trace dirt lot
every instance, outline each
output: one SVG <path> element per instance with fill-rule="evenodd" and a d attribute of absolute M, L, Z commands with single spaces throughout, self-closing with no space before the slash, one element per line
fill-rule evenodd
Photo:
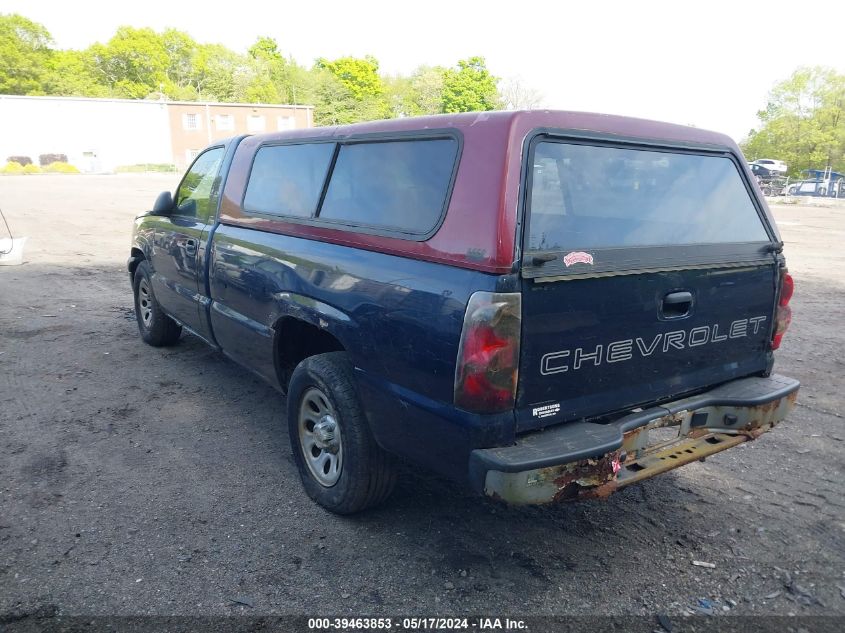
<path fill-rule="evenodd" d="M 281 395 L 188 335 L 173 349 L 152 349 L 138 340 L 125 264 L 132 216 L 150 206 L 158 191 L 174 186 L 173 176 L 35 176 L 0 178 L 0 204 L 16 234 L 30 236 L 24 266 L 0 268 L 0 625 L 31 613 L 94 614 L 495 614 L 680 614 L 710 609 L 717 615 L 752 614 L 845 615 L 845 421 L 840 413 L 845 403 L 845 208 L 775 206 L 796 284 L 793 325 L 778 356 L 778 371 L 803 380 L 800 404 L 791 419 L 760 440 L 626 490 L 605 501 L 543 509 L 507 509 L 477 498 L 450 482 L 405 467 L 396 494 L 384 508 L 359 517 L 339 518 L 323 512 L 303 495 L 289 452 Z M 691 565 L 692 560 L 714 563 L 714 570 Z"/>

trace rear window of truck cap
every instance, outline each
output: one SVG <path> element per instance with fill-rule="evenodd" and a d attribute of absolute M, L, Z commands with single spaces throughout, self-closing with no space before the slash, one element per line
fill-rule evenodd
<path fill-rule="evenodd" d="M 563 142 L 549 140 L 537 143 L 532 156 L 527 248 L 528 252 L 545 251 L 571 251 L 612 248 L 767 242 L 769 236 L 734 161 L 727 156 Z"/>

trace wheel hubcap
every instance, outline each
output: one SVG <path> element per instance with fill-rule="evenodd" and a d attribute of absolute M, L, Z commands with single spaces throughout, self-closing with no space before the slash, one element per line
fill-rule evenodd
<path fill-rule="evenodd" d="M 149 328 L 152 320 L 152 311 L 153 299 L 150 287 L 146 279 L 142 279 L 139 284 L 138 292 L 139 296 L 139 300 L 140 316 L 145 327 Z"/>
<path fill-rule="evenodd" d="M 316 480 L 324 487 L 331 487 L 336 483 L 341 474 L 343 454 L 341 433 L 334 410 L 325 394 L 320 389 L 312 387 L 304 393 L 300 407 L 298 425 L 300 446 L 307 466 Z"/>

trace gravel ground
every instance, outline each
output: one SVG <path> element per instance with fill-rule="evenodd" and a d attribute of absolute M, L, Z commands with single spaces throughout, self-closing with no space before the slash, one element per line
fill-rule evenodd
<path fill-rule="evenodd" d="M 803 380 L 798 408 L 789 420 L 759 440 L 622 491 L 607 500 L 543 509 L 507 509 L 478 498 L 452 483 L 405 466 L 396 494 L 386 506 L 359 517 L 339 518 L 317 508 L 302 492 L 289 451 L 282 395 L 188 335 L 173 349 L 153 349 L 138 340 L 126 267 L 132 216 L 151 205 L 157 192 L 175 185 L 173 176 L 2 176 L 0 205 L 17 235 L 29 235 L 24 266 L 0 267 L 0 625 L 34 614 L 95 615 L 419 615 L 446 614 L 539 615 L 679 615 L 710 610 L 716 615 L 845 615 L 845 493 L 842 483 L 845 443 L 843 356 L 845 332 L 845 207 L 774 206 L 796 286 L 794 321 L 778 356 L 777 371 Z M 691 565 L 692 560 L 713 563 L 713 569 Z"/>

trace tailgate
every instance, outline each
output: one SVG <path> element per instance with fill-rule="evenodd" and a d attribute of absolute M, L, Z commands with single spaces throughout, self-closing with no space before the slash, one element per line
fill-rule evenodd
<path fill-rule="evenodd" d="M 662 401 L 767 369 L 771 358 L 770 345 L 779 263 L 772 251 L 774 237 L 734 157 L 726 152 L 616 145 L 540 137 L 531 145 L 522 278 L 522 337 L 517 404 L 517 429 L 524 430 L 570 420 L 603 416 Z"/>

